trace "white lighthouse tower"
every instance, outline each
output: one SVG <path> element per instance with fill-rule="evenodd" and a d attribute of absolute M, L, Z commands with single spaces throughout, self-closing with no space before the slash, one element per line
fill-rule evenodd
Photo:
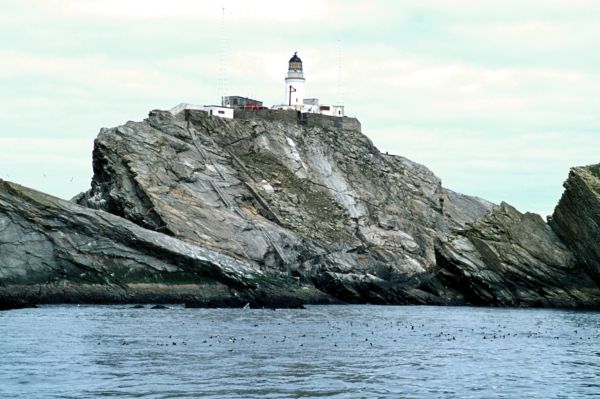
<path fill-rule="evenodd" d="M 302 61 L 301 61 L 296 52 L 289 61 L 288 71 L 285 80 L 285 95 L 284 104 L 293 107 L 299 111 L 302 107 L 304 102 L 305 88 L 305 81 L 303 73 Z"/>

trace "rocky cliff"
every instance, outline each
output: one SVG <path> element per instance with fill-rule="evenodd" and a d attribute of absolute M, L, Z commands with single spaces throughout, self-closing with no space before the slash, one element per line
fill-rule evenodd
<path fill-rule="evenodd" d="M 429 169 L 401 157 L 380 153 L 362 132 L 358 120 L 308 114 L 299 119 L 294 111 L 238 111 L 234 120 L 209 116 L 205 112 L 187 110 L 176 115 L 163 111 L 152 111 L 147 119 L 100 131 L 93 153 L 94 176 L 91 189 L 75 198 L 71 204 L 4 182 L 0 215 L 5 224 L 21 230 L 0 235 L 0 253 L 12 255 L 0 267 L 3 292 L 17 292 L 11 287 L 68 285 L 74 289 L 85 283 L 123 294 L 110 296 L 111 301 L 132 301 L 153 298 L 202 304 L 281 303 L 317 302 L 471 304 L 527 306 L 595 306 L 600 303 L 598 284 L 590 277 L 589 254 L 564 239 L 569 234 L 556 216 L 554 230 L 537 215 L 520 213 L 506 204 L 497 205 L 447 190 Z M 82 266 L 103 272 L 87 283 L 76 278 Z M 30 233 L 44 236 L 41 244 L 28 249 L 21 238 Z M 78 244 L 65 247 L 59 233 Z M 96 237 L 101 249 L 85 250 Z M 586 239 L 599 231 L 590 224 Z M 55 232 L 47 226 L 59 220 Z M 140 283 L 149 294 L 141 297 Z M 199 250 L 205 261 L 193 258 Z M 34 197 L 45 201 L 22 200 Z"/>
<path fill-rule="evenodd" d="M 577 167 L 572 169 L 567 180 L 564 185 L 565 190 L 556 208 L 550 221 L 551 226 L 557 231 L 565 243 L 573 250 L 579 261 L 593 277 L 598 284 L 600 284 L 600 164 L 583 167 Z"/>
<path fill-rule="evenodd" d="M 194 246 L 164 234 L 145 229 L 131 222 L 103 211 L 89 209 L 0 179 L 0 306 L 34 303 L 57 303 L 184 302 L 196 306 L 253 304 L 269 306 L 272 298 L 281 306 L 298 306 L 300 298 L 305 301 L 329 301 L 326 296 L 317 291 L 281 277 L 272 278 L 269 274 L 256 269 L 252 264 L 200 246 Z"/>
<path fill-rule="evenodd" d="M 443 240 L 437 248 L 437 260 L 440 271 L 438 275 L 446 290 L 448 298 L 454 301 L 485 305 L 580 307 L 597 307 L 600 293 L 597 285 L 581 266 L 576 257 L 560 239 L 550 226 L 538 215 L 529 213 L 522 214 L 506 203 L 502 203 L 489 214 L 464 229 L 458 230 Z"/>
<path fill-rule="evenodd" d="M 94 160 L 95 175 L 92 190 L 78 200 L 81 204 L 120 215 L 150 229 L 161 231 L 191 243 L 208 247 L 255 263 L 258 269 L 276 271 L 298 277 L 345 301 L 389 303 L 412 301 L 414 294 L 429 295 L 415 290 L 420 276 L 429 274 L 436 261 L 434 247 L 438 237 L 485 214 L 491 208 L 488 202 L 447 191 L 428 169 L 403 158 L 380 153 L 362 132 L 357 120 L 309 115 L 305 123 L 298 123 L 295 112 L 278 111 L 240 112 L 234 120 L 211 117 L 201 111 L 188 111 L 175 117 L 167 112 L 154 111 L 145 122 L 131 122 L 119 127 L 102 131 L 95 143 Z M 331 125 L 338 120 L 346 126 Z"/>

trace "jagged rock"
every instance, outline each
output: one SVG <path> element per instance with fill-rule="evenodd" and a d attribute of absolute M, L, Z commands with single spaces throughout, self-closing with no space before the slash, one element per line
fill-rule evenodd
<path fill-rule="evenodd" d="M 458 228 L 488 212 L 491 204 L 482 200 L 457 194 L 442 188 L 440 180 L 427 168 L 401 157 L 381 154 L 360 131 L 360 124 L 353 118 L 333 118 L 309 115 L 307 125 L 296 123 L 294 112 L 277 111 L 237 113 L 234 120 L 211 117 L 201 111 L 188 111 L 175 116 L 163 111 L 152 111 L 148 119 L 101 131 L 95 143 L 93 189 L 77 200 L 82 204 L 120 215 L 141 225 L 204 246 L 255 262 L 260 268 L 292 273 L 328 292 L 328 276 L 340 276 L 348 290 L 345 300 L 362 302 L 371 297 L 372 285 L 396 283 L 396 288 L 411 288 L 411 278 L 427 272 L 435 265 L 434 246 L 437 237 L 452 228 Z M 397 302 L 398 293 L 382 288 L 377 302 Z M 370 275 L 375 283 L 366 284 L 363 275 Z M 336 127 L 331 120 L 339 120 L 341 127 Z"/>
<path fill-rule="evenodd" d="M 572 172 L 550 228 L 537 214 L 521 213 L 504 203 L 498 206 L 481 199 L 449 191 L 430 170 L 403 157 L 380 153 L 361 132 L 358 120 L 309 114 L 299 120 L 295 112 L 266 110 L 237 112 L 233 120 L 210 116 L 202 111 L 187 110 L 176 115 L 163 111 L 152 111 L 147 119 L 100 131 L 93 153 L 94 176 L 90 190 L 67 202 L 6 182 L 0 183 L 0 303 L 77 302 L 185 303 L 190 307 L 221 306 L 244 307 L 298 307 L 305 303 L 328 303 L 463 304 L 513 306 L 599 306 L 598 271 L 598 211 L 597 168 Z"/>
<path fill-rule="evenodd" d="M 577 306 L 582 307 L 596 306 L 600 301 L 600 289 L 580 265 L 573 254 L 539 215 L 530 213 L 522 214 L 506 203 L 501 203 L 488 215 L 450 236 L 438 246 L 437 253 L 439 272 L 433 280 L 442 285 L 433 288 L 437 292 L 444 290 L 446 299 L 450 302 L 464 302 L 482 305 L 541 306 Z"/>
<path fill-rule="evenodd" d="M 146 229 L 124 219 L 100 210 L 92 210 L 0 179 L 0 307 L 21 307 L 37 303 L 72 302 L 114 303 L 119 302 L 186 302 L 206 303 L 238 297 L 248 301 L 284 286 L 285 278 L 278 278 L 278 285 L 273 287 L 269 280 L 273 278 L 247 262 Z M 289 281 L 288 296 L 303 298 L 313 293 L 309 289 L 307 295 L 300 292 L 301 286 Z"/>
<path fill-rule="evenodd" d="M 149 228 L 165 232 L 183 240 L 252 261 L 261 269 L 292 273 L 321 290 L 347 302 L 392 303 L 461 303 L 511 305 L 590 306 L 597 300 L 596 286 L 580 268 L 581 263 L 537 215 L 521 214 L 506 204 L 497 207 L 482 199 L 459 194 L 442 187 L 440 180 L 427 168 L 402 157 L 380 153 L 361 131 L 357 120 L 310 115 L 299 123 L 291 111 L 240 111 L 233 120 L 211 117 L 200 111 L 186 111 L 175 116 L 163 111 L 152 111 L 147 120 L 101 131 L 94 150 L 94 179 L 91 191 L 78 200 L 83 204 L 116 213 Z"/>
<path fill-rule="evenodd" d="M 574 252 L 580 261 L 588 270 L 598 284 L 600 283 L 600 164 L 572 168 L 568 178 L 564 184 L 565 190 L 550 220 L 550 224 L 564 241 Z"/>

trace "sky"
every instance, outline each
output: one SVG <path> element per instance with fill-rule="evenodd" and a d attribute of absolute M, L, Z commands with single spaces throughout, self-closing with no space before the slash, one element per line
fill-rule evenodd
<path fill-rule="evenodd" d="M 401 155 L 428 166 L 448 188 L 495 202 L 506 201 L 521 210 L 550 215 L 563 190 L 562 186 L 570 167 L 600 162 L 600 0 L 478 0 L 302 1 L 299 7 L 283 1 L 102 0 L 4 0 L 0 2 L 0 177 L 67 199 L 91 186 L 93 141 L 100 129 L 145 118 L 151 109 L 168 109 L 180 103 L 215 104 L 222 94 L 252 96 L 270 105 L 283 103 L 286 63 L 296 50 L 303 61 L 307 96 L 320 98 L 321 102 L 344 103 L 347 115 L 359 118 L 364 132 L 380 150 Z"/>

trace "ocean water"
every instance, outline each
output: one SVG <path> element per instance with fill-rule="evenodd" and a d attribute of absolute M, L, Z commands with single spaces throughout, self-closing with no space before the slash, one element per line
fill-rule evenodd
<path fill-rule="evenodd" d="M 166 309 L 136 308 L 124 306 L 53 306 L 0 312 L 0 398 L 387 398 L 577 398 L 600 397 L 600 312 L 560 310 L 406 306 L 310 306 L 303 310 L 189 309 L 175 305 Z"/>

